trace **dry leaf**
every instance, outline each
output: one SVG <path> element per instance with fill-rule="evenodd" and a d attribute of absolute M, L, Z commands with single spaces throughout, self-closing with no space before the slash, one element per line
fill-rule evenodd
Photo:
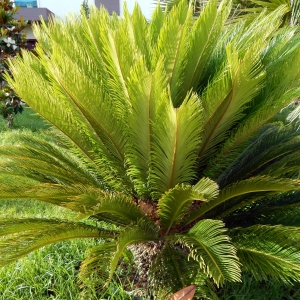
<path fill-rule="evenodd" d="M 169 300 L 192 300 L 193 297 L 195 293 L 196 289 L 196 285 L 190 285 L 180 290 L 171 296 Z"/>

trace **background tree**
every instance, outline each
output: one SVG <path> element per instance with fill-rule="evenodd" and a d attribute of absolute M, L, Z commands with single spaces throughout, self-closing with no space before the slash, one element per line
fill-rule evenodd
<path fill-rule="evenodd" d="M 90 10 L 87 0 L 84 0 L 81 5 L 82 8 L 84 13 L 85 13 L 85 14 L 88 19 L 90 12 Z"/>
<path fill-rule="evenodd" d="M 14 113 L 22 112 L 23 108 L 20 104 L 21 99 L 17 96 L 14 92 L 6 83 L 3 76 L 5 71 L 10 72 L 10 71 L 7 65 L 7 60 L 15 57 L 19 54 L 21 47 L 25 46 L 26 40 L 26 35 L 22 31 L 28 23 L 21 16 L 19 21 L 14 19 L 15 16 L 18 10 L 18 7 L 14 7 L 13 2 L 9 0 L 2 0 L 0 3 L 0 72 L 0 90 L 1 112 L 4 118 L 7 118 L 9 127 L 12 127 Z"/>
<path fill-rule="evenodd" d="M 197 297 L 213 296 L 215 287 L 223 285 L 225 281 L 240 282 L 242 271 L 251 272 L 257 280 L 273 277 L 285 281 L 300 280 L 299 179 L 299 125 L 273 119 L 283 108 L 300 96 L 300 65 L 294 63 L 300 59 L 300 33 L 293 28 L 279 29 L 286 9 L 281 7 L 269 14 L 261 14 L 249 25 L 242 23 L 225 25 L 231 10 L 231 1 L 224 0 L 219 6 L 211 0 L 197 19 L 193 17 L 194 9 L 181 0 L 166 14 L 158 5 L 150 22 L 146 21 L 137 5 L 131 15 L 125 10 L 123 19 L 104 10 L 92 9 L 89 18 L 68 17 L 66 22 L 56 21 L 35 27 L 38 57 L 29 52 L 9 64 L 14 78 L 7 77 L 9 83 L 26 102 L 60 130 L 45 138 L 24 132 L 7 139 L 0 148 L 0 199 L 35 199 L 64 207 L 78 213 L 78 220 L 46 219 L 6 219 L 0 221 L 0 262 L 5 265 L 40 247 L 59 241 L 75 238 L 103 238 L 90 252 L 80 268 L 80 278 L 85 286 L 101 288 L 113 278 L 115 270 L 130 260 L 129 252 L 133 253 L 139 274 L 134 283 L 140 287 L 147 287 L 161 299 L 185 286 L 195 284 Z"/>

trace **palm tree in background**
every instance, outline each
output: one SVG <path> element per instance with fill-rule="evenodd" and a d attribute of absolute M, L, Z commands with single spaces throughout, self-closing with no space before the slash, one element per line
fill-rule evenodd
<path fill-rule="evenodd" d="M 197 285 L 196 296 L 214 297 L 214 287 L 223 285 L 225 281 L 240 282 L 242 271 L 251 272 L 257 280 L 273 277 L 286 281 L 300 280 L 299 188 L 299 126 L 294 122 L 278 121 L 277 114 L 300 95 L 300 66 L 294 62 L 300 59 L 300 34 L 293 28 L 278 29 L 286 10 L 283 6 L 268 14 L 261 14 L 249 25 L 242 23 L 225 25 L 231 9 L 231 1 L 225 0 L 219 5 L 213 0 L 208 3 L 197 20 L 193 18 L 194 9 L 184 1 L 177 2 L 169 12 L 163 13 L 159 5 L 148 24 L 137 5 L 131 15 L 125 10 L 123 18 L 111 17 L 105 9 L 91 9 L 89 19 L 69 16 L 65 22 L 55 21 L 35 27 L 38 57 L 25 51 L 22 58 L 12 61 L 10 65 L 14 78 L 7 78 L 12 88 L 35 110 L 58 129 L 43 136 L 21 132 L 3 140 L 0 149 L 0 199 L 33 199 L 60 206 L 78 213 L 78 220 L 46 219 L 1 219 L 0 224 L 0 261 L 2 266 L 48 244 L 74 238 L 101 238 L 99 245 L 91 249 L 81 266 L 79 276 L 84 286 L 104 289 L 125 257 L 128 262 L 129 252 L 133 253 L 139 273 L 135 285 L 150 288 L 158 299 L 165 299 L 177 290 L 192 284 Z"/>

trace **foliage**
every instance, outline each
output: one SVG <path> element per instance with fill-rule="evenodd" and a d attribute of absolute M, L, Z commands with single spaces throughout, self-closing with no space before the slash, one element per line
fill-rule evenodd
<path fill-rule="evenodd" d="M 283 25 L 295 26 L 300 24 L 300 2 L 297 0 L 279 0 L 281 1 L 275 0 L 251 0 L 249 1 L 238 1 L 241 3 L 239 11 L 240 15 L 240 18 L 244 20 L 249 21 L 253 20 L 257 15 L 263 11 L 267 11 L 269 13 L 277 9 L 279 6 L 284 5 L 286 6 L 286 12 L 283 18 Z"/>
<path fill-rule="evenodd" d="M 4 0 L 0 2 L 0 74 L 0 96 L 1 108 L 0 112 L 4 118 L 8 120 L 8 127 L 12 128 L 13 121 L 13 117 L 18 113 L 22 113 L 23 109 L 21 104 L 21 100 L 9 86 L 5 83 L 3 75 L 5 70 L 9 72 L 9 68 L 7 66 L 7 59 L 15 57 L 20 51 L 21 47 L 25 45 L 26 39 L 25 41 L 26 36 L 22 31 L 28 23 L 21 16 L 19 21 L 14 19 L 15 16 L 18 10 L 18 7 L 14 7 L 12 1 L 8 0 Z"/>
<path fill-rule="evenodd" d="M 59 129 L 43 137 L 24 132 L 4 141 L 0 150 L 0 199 L 35 199 L 70 209 L 78 214 L 78 221 L 55 219 L 0 219 L 1 249 L 1 265 L 7 264 L 42 246 L 61 240 L 103 237 L 107 241 L 91 249 L 82 264 L 79 274 L 83 286 L 93 287 L 100 292 L 114 277 L 115 272 L 130 255 L 132 250 L 140 275 L 134 282 L 135 286 L 149 287 L 160 300 L 186 286 L 196 284 L 198 297 L 216 297 L 214 286 L 221 286 L 226 282 L 240 282 L 242 271 L 250 272 L 259 280 L 271 277 L 288 281 L 300 280 L 298 200 L 300 184 L 297 179 L 299 171 L 299 127 L 296 123 L 287 124 L 273 119 L 282 109 L 300 96 L 299 51 L 300 33 L 294 28 L 279 29 L 286 10 L 284 6 L 267 15 L 263 13 L 249 25 L 242 23 L 225 25 L 231 8 L 231 2 L 224 0 L 219 6 L 212 0 L 196 20 L 193 16 L 193 9 L 180 0 L 169 12 L 163 13 L 158 5 L 149 24 L 137 5 L 132 15 L 125 11 L 123 19 L 104 10 L 91 9 L 89 18 L 76 16 L 35 27 L 38 43 L 36 56 L 29 52 L 9 64 L 14 78 L 7 76 L 10 86 L 32 107 Z M 102 224 L 112 224 L 109 229 Z"/>

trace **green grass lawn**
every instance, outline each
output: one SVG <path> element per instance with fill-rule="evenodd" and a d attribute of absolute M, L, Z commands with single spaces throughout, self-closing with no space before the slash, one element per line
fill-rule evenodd
<path fill-rule="evenodd" d="M 25 106 L 23 111 L 21 114 L 19 113 L 14 116 L 13 125 L 13 130 L 16 129 L 29 129 L 33 131 L 43 130 L 49 128 L 50 126 L 47 122 L 30 108 Z M 7 121 L 0 114 L 0 131 L 6 130 L 10 130 L 7 125 Z"/>
<path fill-rule="evenodd" d="M 84 258 L 86 249 L 94 245 L 95 240 L 83 240 L 81 239 L 68 242 L 62 242 L 48 246 L 34 252 L 12 264 L 0 269 L 0 299 L 7 300 L 24 299 L 79 299 L 80 292 L 77 282 L 77 276 L 79 264 Z M 51 217 L 62 218 L 67 215 L 73 217 L 72 213 L 61 208 L 49 204 L 32 201 L 2 201 L 0 204 L 0 218 Z M 90 299 L 96 299 L 91 292 Z"/>

